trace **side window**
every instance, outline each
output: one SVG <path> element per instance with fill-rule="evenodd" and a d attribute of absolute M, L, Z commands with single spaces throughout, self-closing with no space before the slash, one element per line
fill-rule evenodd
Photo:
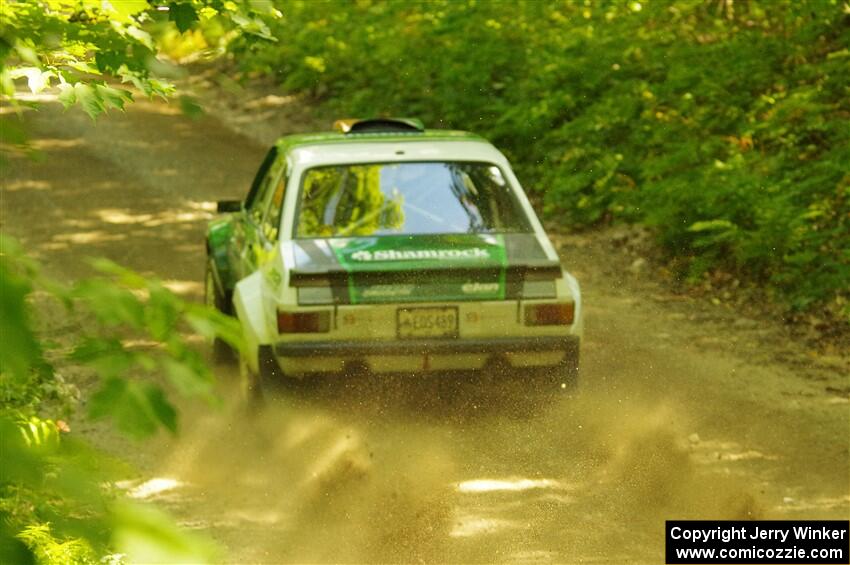
<path fill-rule="evenodd" d="M 267 153 L 256 174 L 253 180 L 248 194 L 245 200 L 245 208 L 249 210 L 254 206 L 256 202 L 263 200 L 258 198 L 261 186 L 267 177 L 267 174 L 275 161 L 277 156 L 277 147 L 273 146 Z"/>
<path fill-rule="evenodd" d="M 269 172 L 259 186 L 256 194 L 248 209 L 248 214 L 251 221 L 256 224 L 259 225 L 261 221 L 265 207 L 264 205 L 269 192 L 271 172 Z"/>
<path fill-rule="evenodd" d="M 276 241 L 278 234 L 282 212 L 282 208 L 288 177 L 284 161 L 282 168 L 276 175 L 277 179 L 274 190 L 271 195 L 269 205 L 262 226 L 262 230 L 267 240 L 271 242 Z"/>
<path fill-rule="evenodd" d="M 279 159 L 272 164 L 265 176 L 261 181 L 257 190 L 255 197 L 249 206 L 248 213 L 250 219 L 256 226 L 261 226 L 269 203 L 269 199 L 279 177 L 285 164 L 284 159 Z"/>

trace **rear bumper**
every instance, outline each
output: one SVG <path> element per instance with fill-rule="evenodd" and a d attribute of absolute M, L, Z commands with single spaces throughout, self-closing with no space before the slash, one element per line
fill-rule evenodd
<path fill-rule="evenodd" d="M 373 341 L 321 341 L 299 342 L 279 342 L 274 347 L 274 352 L 277 356 L 287 358 L 324 357 L 338 357 L 353 359 L 370 356 L 397 355 L 426 355 L 478 354 L 489 356 L 510 353 L 555 352 L 566 352 L 568 358 L 577 355 L 580 339 L 577 335 L 561 336 L 511 337 L 464 339 L 428 339 Z"/>

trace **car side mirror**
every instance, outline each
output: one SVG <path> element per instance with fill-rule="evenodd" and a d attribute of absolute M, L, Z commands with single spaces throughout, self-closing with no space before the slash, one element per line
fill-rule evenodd
<path fill-rule="evenodd" d="M 242 201 L 236 200 L 223 200 L 217 202 L 217 206 L 216 210 L 218 213 L 239 212 L 242 208 Z"/>

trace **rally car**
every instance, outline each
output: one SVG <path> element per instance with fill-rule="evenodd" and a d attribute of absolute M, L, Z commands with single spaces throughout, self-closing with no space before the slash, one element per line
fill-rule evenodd
<path fill-rule="evenodd" d="M 484 139 L 468 132 L 425 129 L 417 119 L 338 120 L 335 132 L 280 137 L 267 154 L 244 201 L 219 201 L 217 215 L 207 232 L 206 294 L 208 303 L 239 319 L 247 346 L 240 355 L 240 365 L 249 389 L 257 392 L 264 381 L 308 378 L 319 373 L 345 374 L 355 368 L 378 372 L 414 372 L 487 369 L 493 364 L 523 369 L 511 373 L 558 388 L 567 387 L 577 379 L 582 322 L 579 282 L 565 270 L 504 155 Z"/>

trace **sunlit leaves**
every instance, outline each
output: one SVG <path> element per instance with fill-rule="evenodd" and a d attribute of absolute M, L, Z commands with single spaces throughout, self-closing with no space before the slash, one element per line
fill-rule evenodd
<path fill-rule="evenodd" d="M 125 82 L 130 83 L 148 97 L 158 96 L 164 98 L 170 97 L 176 90 L 175 86 L 167 81 L 150 78 L 143 80 L 138 77 L 137 74 L 127 69 L 123 64 L 116 74 Z"/>
<path fill-rule="evenodd" d="M 215 557 L 215 549 L 209 542 L 183 531 L 167 515 L 143 505 L 132 503 L 104 495 L 103 484 L 115 480 L 115 473 L 125 474 L 128 469 L 70 437 L 60 437 L 54 422 L 34 417 L 17 421 L 0 411 L 0 452 L 4 456 L 0 469 L 0 502 L 6 513 L 0 523 L 0 563 L 62 563 L 85 564 L 131 562 L 178 562 L 207 563 Z M 133 431 L 155 424 L 175 428 L 175 415 L 159 393 L 148 384 L 117 385 L 110 379 L 98 402 L 111 401 L 114 406 L 97 405 Z M 21 514 L 30 519 L 29 523 L 21 524 Z M 103 553 L 113 553 L 102 559 Z"/>
<path fill-rule="evenodd" d="M 17 537 L 25 543 L 28 547 L 33 549 L 39 563 L 86 565 L 95 565 L 98 561 L 97 557 L 91 547 L 83 538 L 73 538 L 65 540 L 58 539 L 52 535 L 50 524 L 45 523 L 28 525 Z"/>
<path fill-rule="evenodd" d="M 110 278 L 97 277 L 81 280 L 68 289 L 56 285 L 37 273 L 37 267 L 21 255 L 13 241 L 6 239 L 9 252 L 1 257 L 0 267 L 3 271 L 0 328 L 9 339 L 0 340 L 2 379 L 28 379 L 35 369 L 44 365 L 38 337 L 31 328 L 26 300 L 34 282 L 72 307 L 68 314 L 86 320 L 87 329 L 74 346 L 67 358 L 70 363 L 90 368 L 101 378 L 103 385 L 92 402 L 92 415 L 99 417 L 113 417 L 122 430 L 139 437 L 152 434 L 161 427 L 175 432 L 177 424 L 175 411 L 166 397 L 165 388 L 187 395 L 213 400 L 212 376 L 201 355 L 185 343 L 182 333 L 194 328 L 208 338 L 220 337 L 238 349 L 242 347 L 240 329 L 235 320 L 204 306 L 186 304 L 157 281 L 147 279 L 132 271 L 107 260 L 92 261 L 93 266 Z M 0 381 L 0 393 L 8 393 L 10 384 Z"/>
<path fill-rule="evenodd" d="M 25 441 L 28 448 L 39 451 L 44 452 L 54 451 L 58 446 L 60 441 L 59 434 L 60 432 L 58 426 L 52 420 L 42 419 L 35 416 L 32 416 L 19 424 L 19 430 Z"/>
<path fill-rule="evenodd" d="M 146 0 L 5 0 L 0 6 L 0 92 L 14 101 L 17 97 L 15 80 L 25 80 L 31 92 L 38 93 L 58 83 L 61 101 L 66 107 L 77 106 L 94 119 L 110 108 L 121 108 L 133 99 L 125 90 L 110 87 L 101 79 L 92 82 L 92 77 L 110 75 L 134 86 L 147 96 L 170 96 L 176 89 L 162 77 L 164 64 L 159 60 L 159 41 L 163 36 L 158 26 L 167 18 L 180 33 L 197 28 L 202 14 L 207 22 L 215 17 L 217 29 L 236 29 L 229 33 L 217 33 L 218 40 L 227 41 L 242 33 L 274 40 L 267 25 L 260 16 L 272 18 L 281 16 L 269 2 L 205 0 L 176 0 L 164 5 L 153 6 Z M 150 34 L 158 29 L 156 38 Z"/>
<path fill-rule="evenodd" d="M 701 221 L 693 223 L 687 230 L 697 235 L 692 245 L 696 248 L 714 247 L 722 243 L 735 243 L 735 238 L 740 236 L 737 225 L 727 220 L 715 219 L 717 220 Z"/>
<path fill-rule="evenodd" d="M 44 71 L 35 67 L 22 67 L 14 69 L 10 72 L 10 78 L 15 79 L 22 77 L 26 77 L 28 87 L 32 93 L 38 93 L 49 87 L 51 79 L 57 75 L 52 71 Z"/>
<path fill-rule="evenodd" d="M 2 521 L 4 525 L 12 525 L 21 517 L 14 515 L 20 512 L 34 512 L 39 516 L 22 529 L 31 535 L 22 535 L 20 530 L 14 533 L 20 539 L 24 539 L 31 550 L 39 556 L 41 563 L 62 562 L 44 556 L 65 542 L 65 534 L 72 531 L 94 540 L 98 539 L 97 531 L 103 527 L 99 514 L 103 499 L 97 482 L 104 476 L 98 469 L 105 463 L 105 459 L 80 446 L 78 442 L 68 441 L 58 435 L 58 427 L 54 422 L 33 416 L 25 418 L 0 410 L 0 451 L 3 455 L 3 463 L 0 467 L 0 502 L 9 513 Z M 48 522 L 65 533 L 56 536 L 56 540 L 35 537 L 46 533 L 39 530 L 40 525 Z M 9 543 L 3 537 L 7 532 L 0 531 L 0 563 L 19 563 L 8 559 Z M 35 502 L 36 508 L 29 507 Z"/>
<path fill-rule="evenodd" d="M 147 0 L 103 0 L 103 6 L 108 13 L 110 18 L 121 23 L 127 23 L 132 21 L 132 17 L 146 10 L 150 7 Z"/>
<path fill-rule="evenodd" d="M 134 39 L 140 44 L 152 52 L 155 48 L 153 39 L 149 33 L 134 25 L 131 25 L 124 28 L 123 33 Z"/>
<path fill-rule="evenodd" d="M 78 104 L 93 119 L 111 108 L 123 110 L 125 103 L 133 100 L 132 93 L 126 90 L 116 88 L 103 84 L 97 84 L 78 82 L 74 84 L 64 83 L 59 85 L 60 93 L 58 98 L 65 108 Z"/>
<path fill-rule="evenodd" d="M 95 86 L 95 90 L 101 101 L 105 109 L 114 108 L 120 110 L 124 109 L 125 103 L 134 101 L 132 93 L 126 90 L 111 87 L 106 85 L 96 84 Z"/>
<path fill-rule="evenodd" d="M 105 111 L 106 107 L 102 99 L 98 94 L 97 90 L 88 84 L 82 83 L 76 83 L 74 87 L 74 99 L 79 103 L 83 110 L 93 119 Z"/>

